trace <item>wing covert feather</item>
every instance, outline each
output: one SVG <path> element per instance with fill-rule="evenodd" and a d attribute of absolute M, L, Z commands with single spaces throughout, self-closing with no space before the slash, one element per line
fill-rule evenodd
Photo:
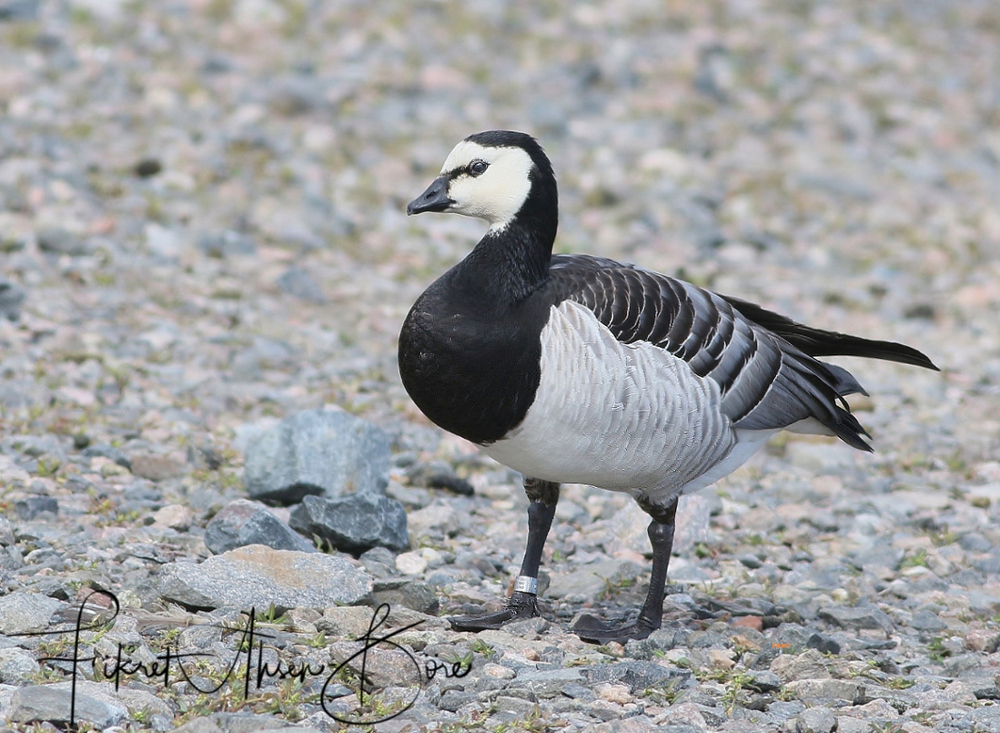
<path fill-rule="evenodd" d="M 680 280 L 612 260 L 581 255 L 555 255 L 550 270 L 550 284 L 558 302 L 567 298 L 586 306 L 622 343 L 648 342 L 685 361 L 696 375 L 716 381 L 722 394 L 722 411 L 735 427 L 759 430 L 780 429 L 810 417 L 818 419 L 832 432 L 856 448 L 872 450 L 860 436 L 867 434 L 843 402 L 842 395 L 862 390 L 856 380 L 842 368 L 824 365 L 787 339 L 744 315 L 744 311 L 754 312 L 749 304 L 716 294 Z M 792 329 L 780 320 L 786 334 Z M 779 323 L 777 315 L 770 322 Z"/>

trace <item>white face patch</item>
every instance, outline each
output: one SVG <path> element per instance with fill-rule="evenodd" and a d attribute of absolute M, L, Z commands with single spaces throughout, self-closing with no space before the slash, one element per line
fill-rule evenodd
<path fill-rule="evenodd" d="M 455 202 L 447 211 L 486 220 L 490 225 L 491 231 L 502 230 L 518 212 L 528 196 L 531 186 L 530 173 L 534 164 L 529 155 L 520 147 L 485 147 L 474 142 L 462 141 L 450 153 L 441 170 L 442 174 L 457 174 L 450 182 L 447 196 Z M 476 177 L 468 169 L 474 161 L 482 161 L 489 165 L 486 170 Z"/>

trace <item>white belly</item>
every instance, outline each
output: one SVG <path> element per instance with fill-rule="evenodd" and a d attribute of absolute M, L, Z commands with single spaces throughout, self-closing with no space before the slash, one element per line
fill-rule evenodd
<path fill-rule="evenodd" d="M 770 433 L 735 430 L 719 408 L 721 399 L 717 383 L 694 374 L 684 361 L 648 343 L 622 344 L 586 307 L 567 301 L 552 309 L 550 320 L 541 334 L 541 380 L 535 400 L 521 424 L 501 440 L 482 448 L 489 456 L 531 477 L 555 482 L 580 483 L 633 494 L 663 505 L 680 492 L 700 489 L 734 470 L 761 446 Z"/>

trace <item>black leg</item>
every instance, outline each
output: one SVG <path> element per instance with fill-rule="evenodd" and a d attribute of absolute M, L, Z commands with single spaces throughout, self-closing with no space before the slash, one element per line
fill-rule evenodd
<path fill-rule="evenodd" d="M 528 510 L 528 534 L 526 548 L 519 577 L 515 584 L 515 590 L 501 610 L 494 613 L 449 618 L 453 629 L 463 631 L 477 631 L 485 629 L 497 629 L 512 621 L 540 616 L 537 601 L 537 577 L 544 546 L 554 515 L 559 492 L 559 484 L 532 479 L 525 479 L 524 486 L 526 494 L 531 501 Z"/>
<path fill-rule="evenodd" d="M 630 639 L 643 639 L 662 625 L 662 607 L 675 526 L 677 503 L 676 497 L 667 508 L 659 508 L 640 502 L 640 506 L 652 517 L 647 532 L 652 545 L 653 557 L 649 591 L 638 617 L 634 623 L 621 626 L 612 626 L 591 615 L 582 615 L 572 629 L 584 641 L 603 644 L 612 641 L 623 643 Z"/>

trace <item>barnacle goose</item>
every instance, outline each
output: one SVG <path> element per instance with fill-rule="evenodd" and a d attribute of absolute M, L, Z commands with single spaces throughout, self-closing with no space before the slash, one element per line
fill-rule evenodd
<path fill-rule="evenodd" d="M 470 136 L 454 148 L 431 186 L 407 206 L 407 213 L 450 212 L 486 219 L 490 228 L 469 255 L 430 286 L 415 302 L 401 329 L 398 357 L 402 382 L 418 407 L 438 426 L 480 445 L 485 453 L 522 473 L 529 503 L 527 547 L 513 593 L 499 612 L 450 619 L 456 630 L 481 630 L 537 615 L 537 573 L 563 481 L 629 493 L 652 518 L 648 528 L 653 554 L 650 589 L 635 623 L 613 627 L 589 615 L 579 619 L 573 629 L 582 639 L 597 642 L 643 638 L 659 627 L 678 496 L 708 486 L 740 466 L 778 430 L 835 435 L 854 448 L 871 451 L 864 428 L 850 412 L 844 396 L 865 391 L 848 371 L 813 358 L 835 354 L 869 357 L 937 369 L 925 355 L 907 346 L 810 328 L 748 302 L 710 292 L 680 280 L 634 266 L 592 256 L 552 254 L 558 216 L 556 180 L 548 158 L 533 137 L 516 131 L 489 131 Z"/>

